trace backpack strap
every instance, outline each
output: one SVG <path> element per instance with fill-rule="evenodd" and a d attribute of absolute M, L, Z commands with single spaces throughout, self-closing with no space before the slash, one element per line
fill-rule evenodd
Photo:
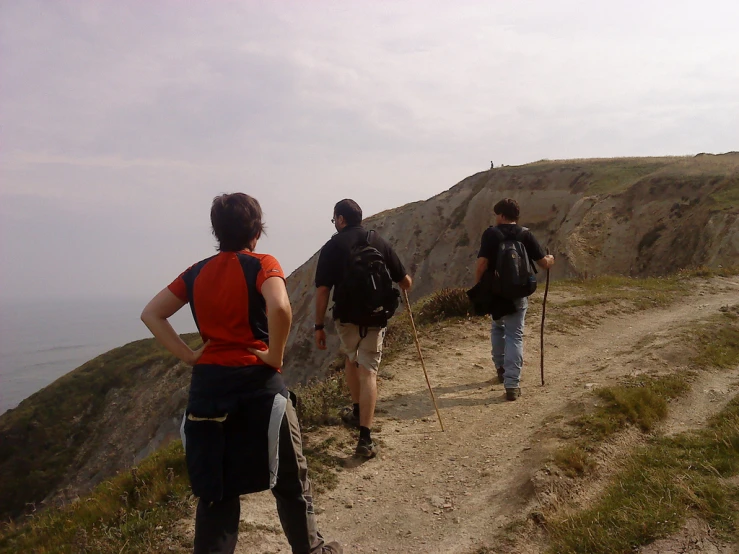
<path fill-rule="evenodd" d="M 525 245 L 522 240 L 525 238 L 526 234 L 530 234 L 530 230 L 526 227 L 521 227 L 521 229 L 518 233 L 515 239 L 523 244 L 525 249 Z M 529 264 L 534 273 L 534 274 L 538 274 L 538 269 L 534 261 L 529 257 L 527 251 L 527 255 L 529 258 Z"/>
<path fill-rule="evenodd" d="M 499 227 L 495 226 L 494 228 L 497 232 L 502 243 L 503 241 L 512 239 L 522 243 L 521 244 L 525 247 L 523 241 L 526 235 L 530 232 L 529 228 L 525 227 L 521 227 L 519 231 L 518 229 L 515 234 L 510 235 L 506 235 Z M 534 273 L 537 274 L 538 270 L 535 263 L 526 252 L 529 259 L 529 264 Z"/>
<path fill-rule="evenodd" d="M 372 234 L 375 231 L 369 230 L 363 238 L 361 238 L 354 243 L 349 247 L 350 250 L 358 246 L 369 246 Z"/>

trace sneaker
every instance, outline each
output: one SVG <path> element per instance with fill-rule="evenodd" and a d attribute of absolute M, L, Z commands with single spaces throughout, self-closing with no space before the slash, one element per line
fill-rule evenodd
<path fill-rule="evenodd" d="M 360 438 L 357 445 L 355 453 L 356 456 L 363 457 L 369 459 L 375 457 L 379 449 L 372 439 L 367 440 L 367 439 Z"/>
<path fill-rule="evenodd" d="M 353 407 L 349 406 L 344 408 L 341 412 L 341 420 L 348 426 L 354 428 L 359 428 L 360 424 L 359 418 L 354 414 Z"/>
<path fill-rule="evenodd" d="M 521 395 L 521 391 L 520 388 L 507 388 L 505 389 L 506 393 L 506 400 L 510 401 L 514 401 L 518 399 Z"/>
<path fill-rule="evenodd" d="M 321 549 L 322 554 L 343 554 L 343 549 L 341 545 L 335 541 L 331 542 L 323 545 L 322 550 Z"/>
<path fill-rule="evenodd" d="M 498 381 L 500 384 L 504 383 L 504 368 L 500 367 L 501 368 L 496 368 Z"/>

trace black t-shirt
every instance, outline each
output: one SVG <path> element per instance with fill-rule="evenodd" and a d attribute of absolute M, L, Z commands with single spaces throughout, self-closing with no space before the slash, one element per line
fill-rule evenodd
<path fill-rule="evenodd" d="M 492 226 L 485 230 L 482 236 L 480 248 L 478 254 L 478 258 L 484 258 L 488 259 L 488 266 L 492 268 L 496 267 L 497 257 L 497 253 L 501 240 L 500 234 L 496 232 L 496 228 L 500 230 L 506 237 L 513 236 L 517 236 L 523 228 L 515 224 L 503 224 L 496 227 Z M 546 254 L 536 239 L 531 232 L 527 230 L 522 234 L 521 241 L 524 246 L 531 261 L 535 262 L 544 258 Z"/>
<path fill-rule="evenodd" d="M 367 238 L 368 231 L 360 226 L 351 226 L 343 229 L 332 237 L 321 249 L 316 270 L 315 283 L 316 287 L 326 286 L 330 288 L 338 286 L 342 280 L 350 251 L 355 244 Z M 370 236 L 369 244 L 378 250 L 383 257 L 391 278 L 395 282 L 399 282 L 406 276 L 406 270 L 395 252 L 390 245 L 375 232 L 373 231 Z"/>

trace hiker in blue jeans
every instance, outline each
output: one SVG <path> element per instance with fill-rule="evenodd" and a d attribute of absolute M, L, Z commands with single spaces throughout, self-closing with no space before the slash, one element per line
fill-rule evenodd
<path fill-rule="evenodd" d="M 528 307 L 528 297 L 512 299 L 494 295 L 491 336 L 493 362 L 497 371 L 498 381 L 504 384 L 507 400 L 515 400 L 521 395 L 520 384 L 521 372 L 523 364 L 523 337 L 526 311 Z M 499 252 L 506 241 L 515 241 L 520 243 L 521 252 L 543 269 L 548 269 L 554 265 L 554 257 L 546 254 L 532 233 L 527 229 L 517 224 L 520 214 L 520 208 L 515 200 L 507 198 L 500 201 L 494 206 L 496 225 L 490 227 L 483 233 L 475 271 L 476 283 L 480 282 L 487 271 L 494 272 L 497 266 Z"/>

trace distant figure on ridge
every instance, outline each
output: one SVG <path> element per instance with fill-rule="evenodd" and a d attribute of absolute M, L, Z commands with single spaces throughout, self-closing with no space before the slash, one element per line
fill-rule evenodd
<path fill-rule="evenodd" d="M 491 163 L 491 165 L 490 169 L 494 169 L 494 165 L 493 161 L 489 162 Z"/>
<path fill-rule="evenodd" d="M 491 335 L 493 361 L 499 382 L 504 384 L 507 400 L 515 400 L 521 395 L 520 382 L 523 359 L 523 337 L 525 316 L 528 305 L 528 297 L 536 288 L 535 270 L 532 261 L 545 270 L 553 266 L 555 257 L 546 254 L 529 229 L 517 225 L 521 209 L 514 199 L 503 199 L 494 206 L 496 225 L 490 227 L 483 233 L 475 270 L 476 289 L 484 288 L 491 301 L 492 324 Z"/>
<path fill-rule="evenodd" d="M 404 290 L 409 290 L 413 282 L 392 247 L 374 231 L 362 228 L 362 210 L 354 200 L 345 199 L 335 204 L 332 221 L 338 231 L 321 249 L 315 277 L 316 289 L 315 341 L 319 349 L 326 350 L 325 315 L 331 291 L 333 287 L 333 316 L 341 344 L 341 351 L 345 356 L 345 373 L 353 404 L 352 408 L 346 410 L 342 417 L 346 423 L 359 428 L 359 438 L 356 450 L 357 457 L 373 458 L 378 450 L 370 435 L 377 397 L 376 377 L 382 354 L 383 341 L 388 320 L 399 306 L 399 293 L 393 286 L 394 281 Z"/>
<path fill-rule="evenodd" d="M 280 372 L 292 316 L 282 268 L 273 256 L 253 252 L 264 228 L 261 208 L 257 200 L 242 192 L 215 197 L 211 209 L 212 231 L 218 242 L 219 253 L 191 266 L 149 302 L 140 316 L 156 338 L 169 352 L 193 367 L 188 402 L 182 429 L 188 471 L 194 495 L 199 498 L 195 519 L 194 554 L 232 554 L 237 546 L 240 514 L 240 495 L 272 489 L 284 533 L 294 553 L 339 554 L 344 550 L 335 542 L 326 544 L 318 531 L 314 513 L 312 491 L 302 447 L 300 430 L 292 393 L 288 392 Z M 204 344 L 194 352 L 177 334 L 167 320 L 188 302 Z"/>

